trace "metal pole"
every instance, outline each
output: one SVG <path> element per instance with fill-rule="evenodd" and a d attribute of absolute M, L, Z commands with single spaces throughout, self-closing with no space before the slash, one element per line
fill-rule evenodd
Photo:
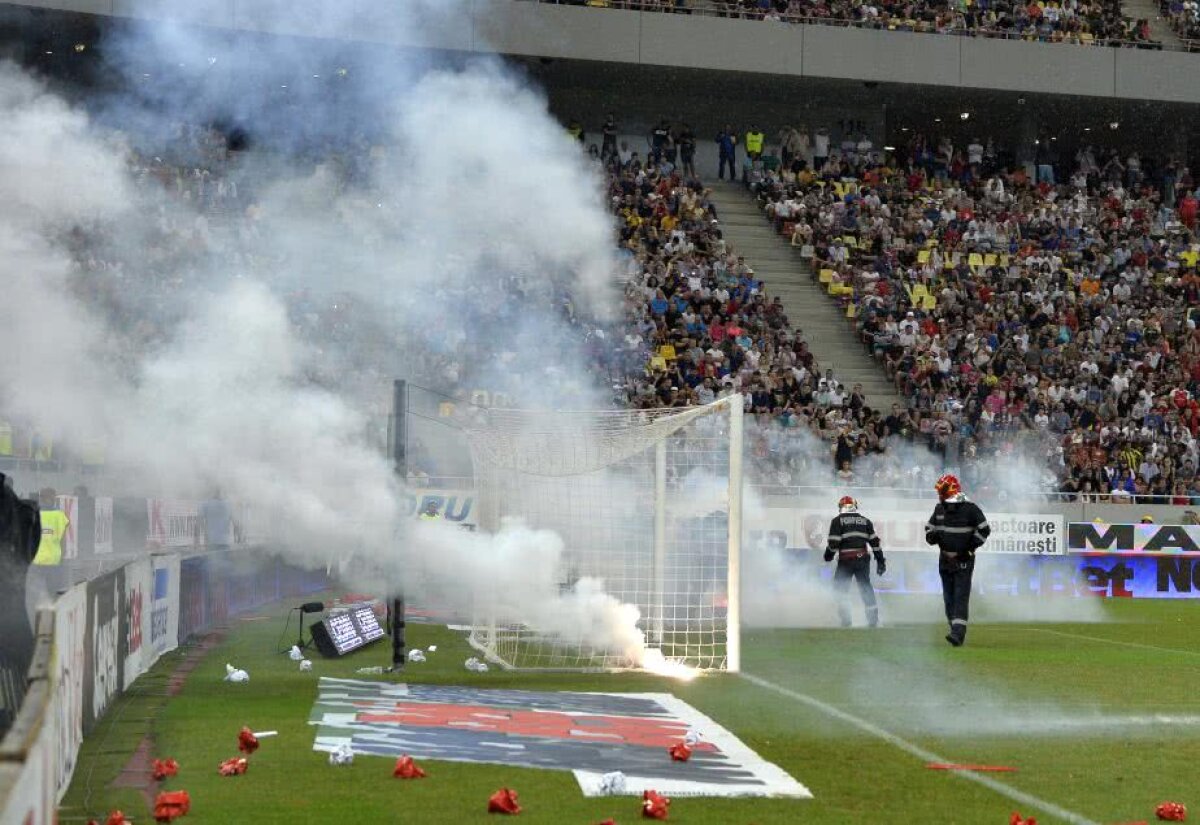
<path fill-rule="evenodd" d="M 741 648 L 740 641 L 740 613 L 741 593 L 740 558 L 742 527 L 743 400 L 742 394 L 734 394 L 730 400 L 728 502 L 728 581 L 726 631 L 727 635 L 726 666 L 729 672 L 735 673 L 740 671 Z"/>
<path fill-rule="evenodd" d="M 655 447 L 654 492 L 654 554 L 653 625 L 651 629 L 651 638 L 662 645 L 664 639 L 665 607 L 666 501 L 666 440 L 660 440 Z"/>

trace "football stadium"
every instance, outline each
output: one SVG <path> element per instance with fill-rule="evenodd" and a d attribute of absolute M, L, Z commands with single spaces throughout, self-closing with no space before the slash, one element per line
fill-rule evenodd
<path fill-rule="evenodd" d="M 289 0 L 0 0 L 0 825 L 188 823 L 632 823 L 1131 824 L 1200 816 L 1200 415 L 1200 48 L 1200 9 L 1182 0 Z"/>

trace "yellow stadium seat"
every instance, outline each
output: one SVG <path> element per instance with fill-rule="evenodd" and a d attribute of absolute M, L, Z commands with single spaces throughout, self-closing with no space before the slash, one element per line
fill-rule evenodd
<path fill-rule="evenodd" d="M 853 319 L 857 317 L 858 313 L 858 306 L 855 302 L 851 302 L 847 304 L 846 311 L 846 317 L 849 319 Z"/>
<path fill-rule="evenodd" d="M 984 256 L 984 265 L 988 267 L 992 267 L 997 265 L 998 261 L 998 256 L 993 253 L 989 253 Z"/>
<path fill-rule="evenodd" d="M 925 284 L 918 282 L 911 287 L 910 295 L 914 300 L 925 296 L 929 294 Z"/>
<path fill-rule="evenodd" d="M 983 256 L 979 253 L 969 253 L 968 263 L 971 268 L 983 267 Z"/>
<path fill-rule="evenodd" d="M 922 305 L 924 310 L 932 310 L 937 308 L 937 301 L 935 296 L 928 294 L 924 296 Z"/>
<path fill-rule="evenodd" d="M 852 235 L 847 235 L 842 238 L 844 244 L 849 247 L 857 248 L 858 244 L 857 238 Z"/>
<path fill-rule="evenodd" d="M 1006 267 L 1009 265 L 1009 261 L 1010 259 L 1008 254 L 1001 254 L 999 262 L 1001 266 Z"/>
<path fill-rule="evenodd" d="M 928 249 L 918 251 L 917 262 L 921 264 L 926 264 L 929 262 L 931 253 Z"/>
<path fill-rule="evenodd" d="M 1179 254 L 1179 257 L 1189 269 L 1196 267 L 1198 259 L 1200 261 L 1200 253 L 1195 250 L 1185 250 Z"/>
<path fill-rule="evenodd" d="M 667 361 L 671 361 L 676 360 L 677 356 L 676 351 L 673 344 L 666 344 L 659 347 L 658 354 Z"/>
<path fill-rule="evenodd" d="M 834 271 L 829 269 L 822 269 L 819 274 L 819 282 L 823 284 L 829 284 L 832 280 L 834 275 Z"/>
<path fill-rule="evenodd" d="M 665 371 L 667 368 L 666 360 L 660 355 L 655 355 L 649 360 L 648 369 L 651 371 Z"/>

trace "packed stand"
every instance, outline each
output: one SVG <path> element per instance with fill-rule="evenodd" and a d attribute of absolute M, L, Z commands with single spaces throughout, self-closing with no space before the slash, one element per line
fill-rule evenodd
<path fill-rule="evenodd" d="M 1066 497 L 1098 501 L 1188 504 L 1200 501 L 1197 438 L 1200 431 L 1200 335 L 1197 223 L 1200 196 L 1190 170 L 1171 162 L 1156 165 L 1138 155 L 1081 149 L 1072 161 L 1059 162 L 1051 140 L 1040 140 L 1032 177 L 1022 166 L 1002 166 L 991 143 L 974 139 L 966 148 L 917 138 L 904 151 L 882 158 L 877 151 L 794 157 L 777 172 L 756 166 L 749 181 L 769 219 L 812 262 L 811 273 L 840 305 L 910 408 L 900 414 L 901 436 L 936 451 L 967 474 L 1015 455 L 1050 455 L 1058 489 Z"/>
<path fill-rule="evenodd" d="M 724 17 L 780 23 L 802 23 L 851 26 L 885 30 L 1015 39 L 1031 42 L 1064 43 L 1125 47 L 1162 48 L 1151 36 L 1149 21 L 1123 16 L 1119 0 L 1065 0 L 1061 2 L 1031 2 L 1027 4 L 997 0 L 952 3 L 839 0 L 541 0 L 572 5 L 681 13 L 707 13 Z"/>
<path fill-rule="evenodd" d="M 1200 50 L 1200 5 L 1194 0 L 1160 0 L 1160 8 L 1163 16 L 1169 20 L 1172 27 L 1189 51 Z"/>
<path fill-rule="evenodd" d="M 609 136 L 598 150 L 608 171 L 610 202 L 619 219 L 620 243 L 627 257 L 628 281 L 625 291 L 625 333 L 619 354 L 620 402 L 633 408 L 684 407 L 707 403 L 737 390 L 748 395 L 747 439 L 752 458 L 746 469 L 756 481 L 781 490 L 796 486 L 852 485 L 917 488 L 931 481 L 938 468 L 894 450 L 885 459 L 889 436 L 903 431 L 907 418 L 870 408 L 859 385 L 848 387 L 816 362 L 801 331 L 791 328 L 779 298 L 770 298 L 748 263 L 726 244 L 709 191 L 693 174 L 696 133 L 687 125 L 658 124 L 648 139 L 646 158 L 616 140 L 617 126 L 611 119 L 604 131 Z"/>

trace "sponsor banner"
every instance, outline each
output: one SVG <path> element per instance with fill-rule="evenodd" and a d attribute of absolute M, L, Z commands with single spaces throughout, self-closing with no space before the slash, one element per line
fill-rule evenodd
<path fill-rule="evenodd" d="M 762 759 L 734 735 L 681 700 L 667 694 L 539 692 L 391 683 L 322 678 L 309 723 L 318 727 L 314 749 L 327 752 L 348 744 L 356 754 L 392 757 L 407 754 L 420 758 L 573 771 L 586 796 L 600 795 L 600 776 L 618 770 L 627 776 L 627 794 L 639 795 L 649 786 L 667 795 L 812 797 L 808 789 L 778 767 Z M 667 758 L 665 749 L 681 740 L 690 728 L 704 733 L 689 762 L 679 763 Z"/>
<path fill-rule="evenodd" d="M 430 489 L 411 489 L 402 493 L 401 500 L 402 506 L 409 517 L 416 517 L 425 510 L 430 503 L 436 504 L 443 519 L 476 530 L 478 523 L 478 500 L 476 492 L 472 490 Z"/>
<path fill-rule="evenodd" d="M 993 532 L 979 554 L 1060 555 L 1067 553 L 1061 514 L 1030 514 L 986 513 Z M 791 508 L 768 507 L 748 519 L 748 539 L 752 548 L 756 542 L 766 541 L 773 546 L 788 549 L 804 549 L 824 551 L 829 527 L 834 515 L 828 510 L 801 507 Z M 929 512 L 874 510 L 864 509 L 863 514 L 871 519 L 881 540 L 884 552 L 930 552 L 932 548 L 925 542 L 924 527 L 933 508 Z"/>
<path fill-rule="evenodd" d="M 1068 527 L 1068 550 L 1073 553 L 1094 552 L 1119 553 L 1165 553 L 1175 555 L 1200 554 L 1200 526 L 1193 525 L 1116 524 L 1094 523 L 1071 523 Z"/>
<path fill-rule="evenodd" d="M 86 585 L 87 608 L 86 613 L 82 727 L 85 735 L 90 732 L 122 688 L 124 660 L 121 634 L 125 594 L 125 569 L 121 568 L 89 581 Z"/>
<path fill-rule="evenodd" d="M 82 740 L 83 701 L 86 652 L 87 585 L 80 583 L 59 596 L 54 605 L 55 616 L 54 661 L 51 684 L 55 695 L 52 704 L 54 711 L 53 717 L 56 733 L 57 769 L 56 784 L 58 801 L 65 795 L 75 766 Z"/>
<path fill-rule="evenodd" d="M 175 649 L 178 645 L 179 614 L 180 608 L 180 560 L 177 555 L 163 556 L 159 555 L 152 558 L 152 580 L 149 607 L 149 643 L 152 657 L 155 662 L 162 654 Z"/>
<path fill-rule="evenodd" d="M 66 516 L 68 520 L 67 530 L 62 540 L 62 551 L 63 559 L 75 559 L 79 557 L 79 499 L 74 496 L 61 495 L 56 497 L 57 506 Z"/>
<path fill-rule="evenodd" d="M 198 546 L 201 541 L 201 529 L 199 523 L 199 502 L 173 499 L 148 499 L 146 503 L 149 523 L 146 544 L 153 548 L 177 548 Z"/>
<path fill-rule="evenodd" d="M 12 763 L 12 768 L 19 773 L 6 799 L 0 801 L 0 823 L 16 825 L 54 825 L 57 821 L 56 781 L 58 774 L 55 744 L 55 727 L 50 721 L 57 712 L 52 698 L 40 731 L 27 751 L 23 763 Z M 8 770 L 9 766 L 4 764 L 3 769 Z"/>
<path fill-rule="evenodd" d="M 149 646 L 150 624 L 150 602 L 153 584 L 153 571 L 150 559 L 140 559 L 124 566 L 124 596 L 121 607 L 120 637 L 119 641 L 122 664 L 121 691 L 128 689 L 132 682 L 146 671 L 153 662 L 153 654 Z"/>
<path fill-rule="evenodd" d="M 111 554 L 113 550 L 113 499 L 109 497 L 96 497 L 94 501 L 94 524 L 93 528 L 94 534 L 93 553 L 98 555 L 103 554 Z"/>

